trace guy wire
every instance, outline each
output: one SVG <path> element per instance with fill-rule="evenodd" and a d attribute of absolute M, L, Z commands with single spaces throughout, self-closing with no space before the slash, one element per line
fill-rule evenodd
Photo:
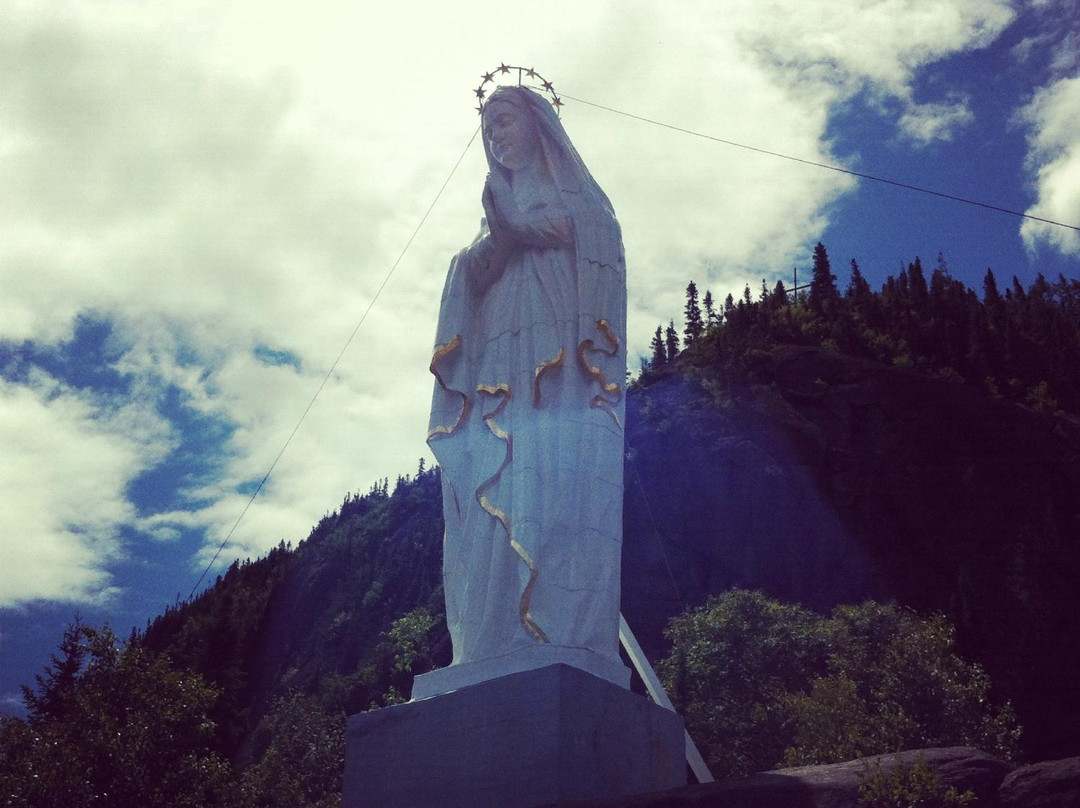
<path fill-rule="evenodd" d="M 412 244 L 457 170 L 480 130 L 478 125 L 443 183 L 390 268 L 353 330 L 324 376 L 291 432 L 242 510 L 189 594 L 188 599 L 192 598 L 200 585 L 215 563 L 238 526 L 265 485 L 274 469 L 303 423 L 333 373 L 406 253 Z"/>
<path fill-rule="evenodd" d="M 639 472 L 632 448 L 629 444 L 630 439 L 626 438 L 626 454 L 628 458 L 650 521 L 653 529 L 653 533 L 665 564 L 672 587 L 682 606 L 684 612 L 687 608 L 687 604 L 681 593 L 675 578 L 666 549 L 645 488 Z"/>
<path fill-rule="evenodd" d="M 631 113 L 575 97 L 562 93 L 560 97 L 643 122 L 726 145 L 775 157 L 860 178 L 987 209 L 1030 220 L 1074 230 L 1080 232 L 1080 226 L 1064 223 L 979 201 L 845 168 L 836 165 L 814 161 L 729 140 Z"/>
<path fill-rule="evenodd" d="M 563 93 L 563 98 L 646 123 L 726 145 L 913 191 L 1018 217 L 1080 232 L 1080 227 L 1017 211 L 992 204 L 829 164 L 798 157 L 722 138 L 631 113 Z M 478 125 L 437 193 L 384 278 L 352 332 L 318 386 L 303 412 L 265 474 L 189 594 L 190 600 L 217 560 L 301 426 L 342 358 L 455 173 L 481 129 Z M 668 573 L 677 595 L 682 600 L 649 503 L 634 460 L 631 454 L 631 463 L 667 567 Z"/>

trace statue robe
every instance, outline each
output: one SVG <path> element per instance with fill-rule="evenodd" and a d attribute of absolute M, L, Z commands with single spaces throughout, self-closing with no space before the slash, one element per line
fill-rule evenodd
<path fill-rule="evenodd" d="M 622 516 L 626 290 L 624 261 L 618 225 L 600 190 L 567 174 L 545 143 L 555 182 L 536 196 L 514 233 L 515 247 L 507 259 L 496 257 L 487 229 L 452 261 L 442 297 L 432 371 L 437 376 L 428 441 L 442 469 L 444 518 L 444 587 L 455 665 L 490 658 L 539 644 L 585 648 L 617 662 Z"/>

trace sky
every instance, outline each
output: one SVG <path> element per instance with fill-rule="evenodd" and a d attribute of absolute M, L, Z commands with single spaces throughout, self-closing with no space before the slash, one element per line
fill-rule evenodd
<path fill-rule="evenodd" d="M 281 541 L 297 543 L 348 495 L 431 462 L 424 440 L 433 379 L 428 373 L 438 302 L 449 259 L 477 233 L 485 165 L 479 140 L 473 90 L 483 74 L 503 63 L 535 68 L 563 95 L 563 124 L 621 219 L 628 261 L 630 362 L 635 368 L 657 324 L 680 318 L 689 280 L 717 298 L 809 271 L 813 245 L 822 240 L 843 288 L 852 258 L 875 288 L 918 255 L 930 270 L 942 255 L 951 274 L 979 291 L 988 266 L 1002 283 L 1080 276 L 1080 14 L 1076 0 L 754 0 L 549 2 L 529 4 L 211 0 L 2 0 L 0 15 L 0 706 L 17 710 L 18 688 L 44 666 L 74 614 L 125 635 L 191 592 L 324 381 L 318 397 L 211 570 L 210 581 L 236 558 L 256 558 Z M 911 184 L 1072 225 L 1069 229 L 912 192 L 701 138 L 602 109 L 594 104 L 761 149 Z M 463 153 L 460 164 L 422 226 L 415 230 Z"/>

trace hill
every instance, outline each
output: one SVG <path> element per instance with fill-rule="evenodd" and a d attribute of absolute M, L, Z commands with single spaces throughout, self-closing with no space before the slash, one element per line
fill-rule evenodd
<path fill-rule="evenodd" d="M 681 352 L 668 341 L 628 390 L 623 610 L 653 660 L 665 653 L 664 626 L 671 617 L 732 586 L 760 589 L 773 597 L 821 610 L 870 597 L 945 615 L 956 625 L 959 651 L 986 667 L 1000 696 L 1011 699 L 1025 728 L 1025 752 L 1034 759 L 1080 754 L 1079 647 L 1075 630 L 1080 604 L 1080 427 L 1075 415 L 1080 376 L 1070 361 L 1080 343 L 1080 283 L 1064 281 L 978 297 L 949 279 L 941 264 L 927 283 L 914 263 L 876 294 L 856 281 L 841 296 L 822 247 L 809 295 L 792 300 L 782 286 L 700 317 Z M 420 471 L 347 499 L 293 550 L 283 545 L 262 560 L 234 565 L 212 588 L 149 624 L 140 643 L 202 673 L 224 691 L 215 709 L 222 750 L 242 764 L 258 756 L 267 739 L 256 730 L 276 699 L 290 693 L 309 694 L 328 709 L 353 712 L 407 695 L 411 673 L 449 660 L 449 643 L 439 619 L 441 532 L 438 469 Z"/>
<path fill-rule="evenodd" d="M 623 610 L 648 649 L 660 650 L 662 624 L 683 605 L 673 594 L 672 577 L 687 605 L 732 586 L 759 588 L 779 599 L 821 609 L 870 597 L 894 601 L 922 612 L 942 611 L 957 627 L 960 653 L 983 664 L 1002 694 L 1013 701 L 1026 732 L 1026 750 L 1037 758 L 1076 751 L 1080 700 L 1070 683 L 1080 672 L 1080 647 L 1073 628 L 1080 609 L 1080 425 L 1073 419 L 1034 411 L 949 381 L 809 346 L 779 346 L 756 354 L 739 373 L 704 349 L 685 358 L 683 366 L 635 390 L 628 418 L 632 465 L 628 470 Z"/>

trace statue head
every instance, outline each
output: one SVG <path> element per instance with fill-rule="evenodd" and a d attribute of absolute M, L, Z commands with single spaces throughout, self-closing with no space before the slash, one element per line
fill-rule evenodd
<path fill-rule="evenodd" d="M 513 171 L 527 167 L 535 160 L 540 148 L 540 140 L 536 124 L 523 96 L 518 93 L 497 90 L 484 108 L 482 121 L 484 140 L 491 157 L 506 169 Z"/>
<path fill-rule="evenodd" d="M 544 172 L 560 192 L 566 193 L 565 202 L 577 208 L 601 208 L 613 215 L 610 202 L 593 178 L 571 142 L 555 109 L 543 96 L 526 87 L 506 85 L 498 87 L 487 99 L 482 110 L 483 143 L 490 170 L 508 173 L 518 169 L 516 164 L 504 163 L 503 159 L 514 161 L 511 151 L 516 151 L 516 155 L 531 154 L 529 158 L 542 160 Z M 504 141 L 508 147 L 511 140 L 509 136 L 503 141 L 496 138 L 496 118 L 506 113 L 507 117 L 506 126 L 515 132 L 513 138 L 515 149 L 508 149 L 505 155 L 500 152 Z"/>

